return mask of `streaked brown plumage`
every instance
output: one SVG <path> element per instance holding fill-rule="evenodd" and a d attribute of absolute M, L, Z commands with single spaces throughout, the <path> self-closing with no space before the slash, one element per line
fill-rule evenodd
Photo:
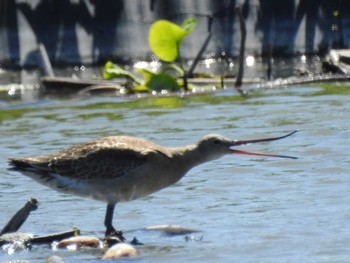
<path fill-rule="evenodd" d="M 202 138 L 197 144 L 174 148 L 166 148 L 143 139 L 126 136 L 114 136 L 101 138 L 76 145 L 70 148 L 46 155 L 9 159 L 13 170 L 19 171 L 37 181 L 58 191 L 96 199 L 107 203 L 107 210 L 105 219 L 106 235 L 110 234 L 115 231 L 112 225 L 113 212 L 116 203 L 129 201 L 149 195 L 175 183 L 183 177 L 191 168 L 202 163 L 219 158 L 227 154 L 233 153 L 290 158 L 294 157 L 242 151 L 231 149 L 231 147 L 251 143 L 262 142 L 276 140 L 289 136 L 296 131 L 284 136 L 264 139 L 242 141 L 230 140 L 220 135 L 208 135 Z"/>

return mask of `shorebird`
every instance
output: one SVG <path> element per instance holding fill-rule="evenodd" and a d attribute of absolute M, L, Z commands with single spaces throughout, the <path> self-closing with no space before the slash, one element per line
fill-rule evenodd
<path fill-rule="evenodd" d="M 113 136 L 100 138 L 76 145 L 52 154 L 20 158 L 9 158 L 11 170 L 19 171 L 40 183 L 60 192 L 96 199 L 108 203 L 104 223 L 106 229 L 105 236 L 118 233 L 122 237 L 121 232 L 114 229 L 112 222 L 115 205 L 119 202 L 131 201 L 149 195 L 173 184 L 180 180 L 190 169 L 200 164 L 217 159 L 227 154 L 246 154 L 270 157 L 295 158 L 290 156 L 246 151 L 231 148 L 233 147 L 253 143 L 272 141 L 288 137 L 297 131 L 294 131 L 284 136 L 250 140 L 231 140 L 220 135 L 213 134 L 205 136 L 196 144 L 173 148 L 167 148 L 140 138 L 125 136 Z"/>

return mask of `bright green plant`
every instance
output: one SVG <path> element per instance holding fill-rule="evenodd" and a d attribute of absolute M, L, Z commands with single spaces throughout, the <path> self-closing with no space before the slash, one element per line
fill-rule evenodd
<path fill-rule="evenodd" d="M 166 62 L 174 62 L 178 58 L 180 45 L 183 38 L 193 31 L 196 26 L 196 18 L 188 18 L 180 26 L 176 24 L 166 20 L 159 20 L 152 24 L 150 28 L 149 35 L 149 45 L 154 54 L 162 60 Z"/>
<path fill-rule="evenodd" d="M 148 38 L 150 47 L 156 56 L 163 61 L 168 63 L 162 68 L 160 72 L 154 72 L 148 69 L 140 69 L 136 71 L 143 76 L 143 80 L 142 80 L 132 73 L 116 65 L 109 61 L 105 64 L 103 75 L 104 79 L 122 78 L 126 78 L 135 83 L 129 90 L 131 92 L 151 92 L 152 90 L 159 91 L 163 90 L 176 91 L 180 90 L 181 87 L 177 80 L 178 77 L 185 77 L 186 72 L 182 64 L 182 60 L 179 51 L 183 38 L 193 31 L 196 26 L 196 18 L 188 18 L 180 26 L 167 20 L 158 20 L 151 25 Z M 175 59 L 179 59 L 180 65 L 175 64 Z"/>
<path fill-rule="evenodd" d="M 120 67 L 114 64 L 110 61 L 109 61 L 105 64 L 103 74 L 103 78 L 109 80 L 115 78 L 125 78 L 129 79 L 133 81 L 137 84 L 141 84 L 143 82 L 135 76 L 135 75 L 128 71 L 123 69 Z"/>
<path fill-rule="evenodd" d="M 144 92 L 159 91 L 163 90 L 176 91 L 180 90 L 181 88 L 176 79 L 171 75 L 165 72 L 161 72 L 157 73 L 147 69 L 139 69 L 137 72 L 143 75 L 143 80 L 138 78 L 132 73 L 123 69 L 109 61 L 105 65 L 103 73 L 103 77 L 106 79 L 121 78 L 126 78 L 132 81 L 133 85 L 127 89 L 131 93 Z"/>

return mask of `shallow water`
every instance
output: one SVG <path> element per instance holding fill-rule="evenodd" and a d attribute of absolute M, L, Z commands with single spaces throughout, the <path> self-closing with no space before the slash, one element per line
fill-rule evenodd
<path fill-rule="evenodd" d="M 46 234 L 70 229 L 74 226 L 80 227 L 84 234 L 103 236 L 103 219 L 105 211 L 105 204 L 90 200 L 58 193 L 14 172 L 7 170 L 6 157 L 33 155 L 51 152 L 73 144 L 101 136 L 125 134 L 143 137 L 169 147 L 193 143 L 207 133 L 219 133 L 238 140 L 281 135 L 299 128 L 299 133 L 280 141 L 245 146 L 241 149 L 261 151 L 297 156 L 297 160 L 267 158 L 248 156 L 228 156 L 193 169 L 177 184 L 146 198 L 128 203 L 117 204 L 113 224 L 126 232 L 125 236 L 129 241 L 135 236 L 146 245 L 138 247 L 140 255 L 131 261 L 142 262 L 348 262 L 350 257 L 350 213 L 349 206 L 350 160 L 348 152 L 350 134 L 349 117 L 349 103 L 350 93 L 338 94 L 336 84 L 331 92 L 324 93 L 320 87 L 295 87 L 266 90 L 245 99 L 230 91 L 222 92 L 215 95 L 185 98 L 128 99 L 124 98 L 90 97 L 79 98 L 73 97 L 62 99 L 50 97 L 26 104 L 15 101 L 3 101 L 0 122 L 0 160 L 0 209 L 1 213 L 0 226 L 4 226 L 14 213 L 32 196 L 40 201 L 39 208 L 33 212 L 20 230 L 36 234 Z M 53 250 L 44 244 L 27 251 L 18 251 L 13 254 L 0 251 L 0 261 L 27 260 L 31 262 L 42 262 L 51 255 L 59 255 L 67 262 L 100 262 L 101 252 L 92 250 L 82 251 Z M 185 236 L 166 236 L 159 232 L 149 232 L 139 229 L 156 224 L 174 224 L 203 231 Z"/>

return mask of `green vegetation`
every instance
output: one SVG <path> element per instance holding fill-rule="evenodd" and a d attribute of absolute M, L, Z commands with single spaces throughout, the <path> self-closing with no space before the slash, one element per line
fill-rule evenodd
<path fill-rule="evenodd" d="M 321 90 L 308 94 L 308 96 L 328 95 L 350 95 L 350 83 L 348 82 L 333 82 L 331 83 L 319 83 L 310 85 L 310 86 L 317 87 L 321 88 Z"/>
<path fill-rule="evenodd" d="M 130 93 L 134 93 L 158 91 L 166 90 L 172 92 L 181 90 L 181 83 L 177 81 L 177 78 L 186 77 L 186 71 L 182 63 L 182 59 L 180 55 L 180 51 L 181 43 L 185 36 L 192 32 L 196 26 L 196 18 L 188 18 L 180 26 L 167 20 L 158 20 L 151 25 L 148 39 L 150 48 L 158 58 L 162 60 L 165 64 L 160 70 L 159 72 L 155 72 L 150 69 L 140 69 L 135 72 L 142 75 L 143 79 L 139 78 L 135 74 L 123 69 L 109 61 L 105 65 L 103 73 L 103 79 L 124 78 L 129 79 L 130 83 L 126 90 Z M 179 62 L 175 63 L 178 58 Z M 185 88 L 187 89 L 187 84 Z"/>
<path fill-rule="evenodd" d="M 109 80 L 115 78 L 126 78 L 131 80 L 138 84 L 142 84 L 142 80 L 138 79 L 135 75 L 130 72 L 125 70 L 118 66 L 114 64 L 110 61 L 109 61 L 105 64 L 103 74 L 103 78 Z"/>
<path fill-rule="evenodd" d="M 95 112 L 93 113 L 83 114 L 79 114 L 78 117 L 83 119 L 86 120 L 97 118 L 106 118 L 110 120 L 120 120 L 124 118 L 125 117 L 121 114 L 117 114 L 112 112 Z"/>
<path fill-rule="evenodd" d="M 195 29 L 196 25 L 196 20 L 197 19 L 193 18 L 186 19 L 179 27 L 178 25 L 166 20 L 159 20 L 152 24 L 150 28 L 149 35 L 149 45 L 154 54 L 158 57 L 163 61 L 168 62 L 174 62 L 178 58 L 180 50 L 181 42 L 185 36 L 186 36 Z"/>
<path fill-rule="evenodd" d="M 280 119 L 278 119 L 272 122 L 273 125 L 276 126 L 295 125 L 299 125 L 304 124 L 301 121 L 288 119 L 282 118 Z"/>
<path fill-rule="evenodd" d="M 149 116 L 155 116 L 167 114 L 173 109 L 177 109 L 186 107 L 190 107 L 194 105 L 213 105 L 226 104 L 235 107 L 243 104 L 248 105 L 264 105 L 269 104 L 269 100 L 265 98 L 270 96 L 273 103 L 273 96 L 286 96 L 293 95 L 293 90 L 276 92 L 272 94 L 267 94 L 264 89 L 260 89 L 249 93 L 249 96 L 243 97 L 237 94 L 233 95 L 211 94 L 200 94 L 193 96 L 147 96 L 141 99 L 111 100 L 107 101 L 76 106 L 70 106 L 70 115 L 62 114 L 62 107 L 51 107 L 2 109 L 0 112 L 0 124 L 10 120 L 40 118 L 49 121 L 65 122 L 70 118 L 78 118 L 89 121 L 98 118 L 106 118 L 113 121 L 125 118 L 125 114 L 121 109 L 144 109 L 139 113 Z M 350 95 L 350 83 L 342 82 L 334 82 L 330 83 L 322 83 L 309 85 L 311 92 L 297 93 L 300 96 L 346 95 Z M 275 121 L 275 125 L 284 125 L 299 124 L 298 120 L 292 120 L 280 119 Z M 338 105 L 338 101 L 334 100 L 334 105 Z M 29 127 L 22 126 L 25 130 Z M 265 97 L 263 100 L 256 99 Z M 320 88 L 317 91 L 314 87 Z M 294 89 L 297 90 L 296 86 Z"/>
<path fill-rule="evenodd" d="M 29 108 L 21 108 L 19 109 L 4 109 L 0 111 L 0 123 L 1 123 L 6 120 L 9 120 L 21 118 L 24 114 L 34 111 L 35 111 L 35 109 Z"/>
<path fill-rule="evenodd" d="M 185 106 L 188 102 L 188 100 L 177 96 L 171 97 L 155 97 L 145 98 L 141 100 L 137 99 L 138 100 L 134 100 L 119 102 L 104 102 L 86 105 L 87 106 L 78 106 L 75 108 L 84 110 L 89 109 L 114 109 L 125 108 L 142 109 L 165 108 L 179 108 Z"/>

